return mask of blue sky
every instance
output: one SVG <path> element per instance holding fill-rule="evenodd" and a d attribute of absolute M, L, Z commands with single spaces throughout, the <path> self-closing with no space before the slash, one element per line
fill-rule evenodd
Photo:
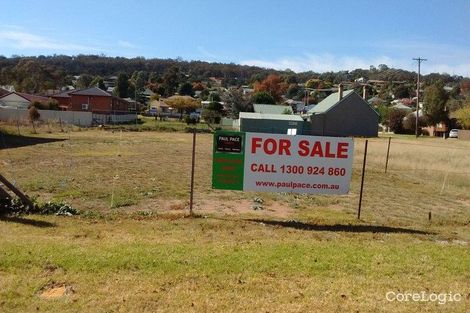
<path fill-rule="evenodd" d="M 214 62 L 230 62 L 282 69 L 289 68 L 297 72 L 311 70 L 319 72 L 367 68 L 381 64 L 416 71 L 416 63 L 411 58 L 420 56 L 429 59 L 422 64 L 422 73 L 437 72 L 470 76 L 470 1 L 464 0 L 442 1 L 379 1 L 357 0 L 353 1 L 261 0 L 243 1 L 202 0 L 196 1 L 104 1 L 0 0 L 2 11 L 0 22 L 0 55 L 96 54 L 127 57 L 142 56 L 149 58 L 182 58 L 186 60 L 202 60 Z"/>

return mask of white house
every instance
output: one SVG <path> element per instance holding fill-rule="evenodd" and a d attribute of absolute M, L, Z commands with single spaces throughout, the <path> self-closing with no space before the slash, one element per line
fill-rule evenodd
<path fill-rule="evenodd" d="M 28 99 L 21 95 L 15 92 L 7 94 L 7 95 L 0 97 L 0 107 L 12 108 L 21 109 L 27 109 L 31 102 Z"/>
<path fill-rule="evenodd" d="M 36 102 L 46 103 L 49 99 L 49 98 L 41 96 L 27 94 L 27 93 L 12 92 L 2 96 L 0 96 L 0 107 L 3 107 L 19 109 L 28 109 L 29 105 L 33 102 L 38 101 Z"/>

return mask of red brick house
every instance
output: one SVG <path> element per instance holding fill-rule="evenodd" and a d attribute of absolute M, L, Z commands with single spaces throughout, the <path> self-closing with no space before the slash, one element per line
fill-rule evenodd
<path fill-rule="evenodd" d="M 52 98 L 58 101 L 60 107 L 68 111 L 74 111 L 91 112 L 97 114 L 127 114 L 131 111 L 135 111 L 135 108 L 130 108 L 130 103 L 123 99 L 110 94 L 96 87 L 85 88 L 87 89 L 62 92 L 52 96 Z"/>

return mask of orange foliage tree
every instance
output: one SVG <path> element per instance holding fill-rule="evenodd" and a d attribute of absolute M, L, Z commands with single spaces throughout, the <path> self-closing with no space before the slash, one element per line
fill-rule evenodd
<path fill-rule="evenodd" d="M 271 74 L 260 82 L 256 82 L 254 85 L 255 92 L 266 92 L 270 94 L 276 101 L 276 102 L 280 102 L 283 94 L 285 93 L 289 85 L 288 83 L 284 81 L 281 77 L 275 74 Z"/>

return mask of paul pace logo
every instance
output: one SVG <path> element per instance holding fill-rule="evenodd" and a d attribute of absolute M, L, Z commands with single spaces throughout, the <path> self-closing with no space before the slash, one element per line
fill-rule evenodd
<path fill-rule="evenodd" d="M 466 297 L 460 293 L 451 293 L 453 292 L 445 293 L 430 293 L 426 291 L 414 292 L 398 292 L 390 291 L 386 293 L 386 297 L 387 301 L 392 302 L 429 302 L 438 303 L 439 305 L 443 305 L 447 303 L 462 302 Z"/>

